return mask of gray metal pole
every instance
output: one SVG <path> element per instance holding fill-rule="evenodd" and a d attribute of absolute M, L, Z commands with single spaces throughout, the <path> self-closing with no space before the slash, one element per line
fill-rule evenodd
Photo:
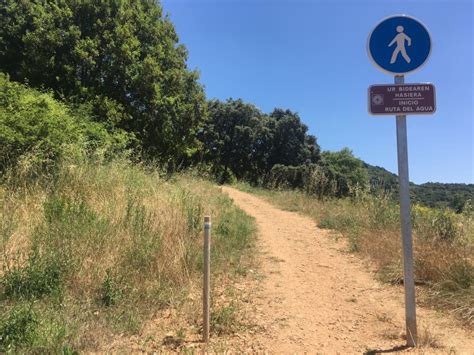
<path fill-rule="evenodd" d="M 404 273 L 405 302 L 407 345 L 412 347 L 416 346 L 417 342 L 416 307 L 415 300 L 414 268 L 413 267 L 413 252 L 411 228 L 410 211 L 409 180 L 408 161 L 407 132 L 406 115 L 396 115 L 397 137 L 398 166 L 399 184 L 401 227 L 403 251 Z M 404 84 L 404 75 L 399 76 L 395 76 L 395 84 Z"/>
<path fill-rule="evenodd" d="M 210 282 L 210 253 L 211 231 L 211 220 L 210 216 L 204 216 L 204 232 L 203 261 L 203 340 L 205 343 L 209 343 L 210 323 Z"/>

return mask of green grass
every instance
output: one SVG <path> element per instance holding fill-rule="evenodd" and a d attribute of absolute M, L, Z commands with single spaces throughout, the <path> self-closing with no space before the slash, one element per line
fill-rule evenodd
<path fill-rule="evenodd" d="M 44 296 L 62 292 L 63 283 L 63 264 L 62 260 L 58 260 L 54 257 L 40 255 L 38 249 L 35 249 L 28 258 L 24 266 L 15 265 L 12 269 L 6 271 L 2 279 L 3 293 L 6 298 L 15 299 L 39 299 Z"/>
<path fill-rule="evenodd" d="M 189 173 L 165 178 L 156 170 L 119 160 L 109 163 L 86 163 L 60 166 L 53 176 L 31 179 L 31 174 L 21 175 L 11 171 L 0 186 L 0 320 L 0 351 L 25 352 L 52 352 L 96 351 L 107 348 L 107 342 L 117 334 L 126 336 L 139 333 L 146 322 L 158 312 L 168 308 L 188 310 L 187 320 L 192 324 L 200 324 L 200 305 L 191 301 L 189 295 L 196 292 L 201 281 L 203 216 L 207 214 L 212 215 L 212 280 L 224 288 L 235 277 L 246 274 L 246 270 L 252 265 L 255 232 L 254 221 L 240 210 L 212 184 Z"/>
<path fill-rule="evenodd" d="M 414 205 L 411 212 L 414 240 L 415 280 L 419 287 L 419 301 L 446 309 L 456 314 L 468 326 L 474 326 L 474 226 L 474 210 L 468 205 L 462 214 L 457 214 L 449 210 L 440 210 Z M 310 216 L 317 222 L 319 227 L 337 231 L 346 238 L 349 251 L 356 252 L 373 260 L 378 270 L 377 275 L 380 280 L 393 284 L 403 283 L 402 255 L 400 237 L 399 206 L 388 196 L 383 195 L 373 196 L 363 194 L 353 198 L 339 199 L 317 199 L 302 192 L 291 190 L 273 190 L 253 188 L 246 184 L 238 184 L 237 188 L 257 194 L 284 209 L 299 212 Z"/>
<path fill-rule="evenodd" d="M 20 306 L 11 310 L 6 317 L 5 317 L 0 325 L 0 338 L 1 340 L 0 351 L 6 352 L 12 349 L 30 345 L 34 342 L 37 337 L 38 317 L 31 307 Z"/>
<path fill-rule="evenodd" d="M 233 303 L 229 305 L 221 306 L 212 310 L 210 320 L 210 325 L 212 330 L 215 334 L 220 335 L 228 333 L 233 331 L 239 327 L 239 322 L 236 315 L 237 310 Z"/>
<path fill-rule="evenodd" d="M 74 349 L 68 345 L 65 340 L 69 337 L 66 324 L 55 312 L 58 310 L 46 309 L 41 306 L 37 306 L 32 303 L 27 303 L 21 302 L 14 305 L 10 305 L 3 312 L 3 317 L 0 323 L 0 352 L 5 352 L 22 353 L 26 352 L 49 353 L 74 353 Z"/>

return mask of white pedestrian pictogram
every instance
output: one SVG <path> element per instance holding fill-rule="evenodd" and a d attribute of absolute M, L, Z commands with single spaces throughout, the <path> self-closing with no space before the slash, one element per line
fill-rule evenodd
<path fill-rule="evenodd" d="M 404 31 L 404 27 L 398 25 L 396 29 L 398 33 L 390 43 L 387 47 L 390 47 L 396 42 L 397 45 L 392 55 L 390 63 L 391 64 L 395 63 L 400 52 L 407 63 L 410 63 L 411 61 L 410 57 L 407 54 L 405 46 L 405 41 L 409 42 L 408 43 L 408 46 L 411 46 L 411 38 L 406 35 L 403 31 Z"/>

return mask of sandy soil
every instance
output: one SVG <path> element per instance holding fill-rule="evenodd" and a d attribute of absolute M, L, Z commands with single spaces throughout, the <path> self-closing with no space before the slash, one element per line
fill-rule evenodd
<path fill-rule="evenodd" d="M 368 263 L 344 251 L 344 245 L 330 236 L 328 231 L 319 229 L 311 219 L 291 212 L 281 210 L 253 195 L 225 186 L 222 190 L 229 195 L 239 207 L 256 219 L 259 231 L 258 248 L 260 252 L 262 278 L 255 289 L 252 299 L 254 320 L 261 330 L 246 340 L 250 343 L 258 344 L 250 349 L 262 349 L 272 353 L 302 353 L 341 354 L 391 352 L 399 351 L 412 352 L 412 349 L 404 349 L 404 317 L 403 288 L 383 285 L 375 280 Z M 426 344 L 415 351 L 418 353 L 445 353 L 474 354 L 474 337 L 448 315 L 417 307 L 419 341 Z"/>

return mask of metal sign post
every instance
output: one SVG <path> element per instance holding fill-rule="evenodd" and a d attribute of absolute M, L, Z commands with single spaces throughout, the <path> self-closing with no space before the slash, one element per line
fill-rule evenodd
<path fill-rule="evenodd" d="M 406 115 L 396 115 L 397 144 L 398 169 L 399 185 L 400 209 L 401 228 L 403 251 L 404 277 L 406 326 L 407 332 L 407 346 L 416 346 L 417 340 L 416 310 L 413 259 L 413 254 L 410 213 L 409 178 L 408 163 L 407 130 Z M 395 84 L 404 84 L 404 75 L 399 76 L 395 76 Z"/>
<path fill-rule="evenodd" d="M 426 62 L 431 53 L 431 37 L 425 26 L 414 18 L 404 15 L 395 15 L 381 21 L 369 35 L 367 45 L 369 57 L 374 65 L 384 73 L 395 75 L 395 87 L 372 86 L 369 90 L 369 112 L 374 115 L 386 115 L 391 113 L 396 115 L 397 147 L 401 229 L 403 252 L 407 346 L 417 346 L 417 335 L 413 251 L 411 228 L 407 138 L 406 113 L 431 114 L 436 110 L 434 88 L 430 83 L 425 86 L 404 85 L 404 75 L 416 70 Z"/>
<path fill-rule="evenodd" d="M 204 232 L 203 255 L 203 320 L 203 340 L 206 344 L 209 342 L 210 332 L 210 255 L 211 233 L 211 216 L 204 216 Z"/>

